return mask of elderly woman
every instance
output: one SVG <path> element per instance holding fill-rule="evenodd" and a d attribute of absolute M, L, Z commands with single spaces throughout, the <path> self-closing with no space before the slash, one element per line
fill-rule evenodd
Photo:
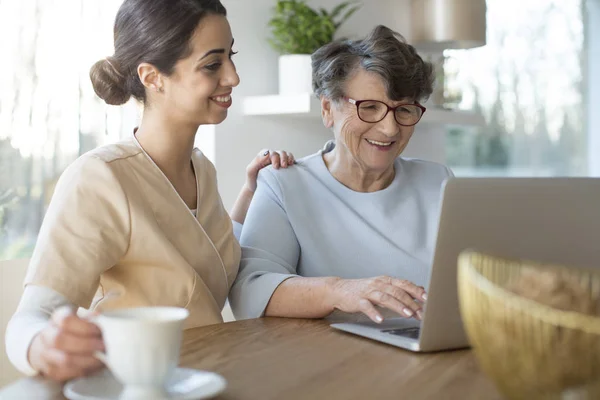
<path fill-rule="evenodd" d="M 324 318 L 336 310 L 348 313 L 363 313 L 376 322 L 383 321 L 382 310 L 420 319 L 435 239 L 442 183 L 453 174 L 447 167 L 431 162 L 399 157 L 407 145 L 426 108 L 418 102 L 432 93 L 432 69 L 400 35 L 383 26 L 377 26 L 364 40 L 332 42 L 313 54 L 313 87 L 321 102 L 323 124 L 334 132 L 335 141 L 327 143 L 322 150 L 299 161 L 295 169 L 283 170 L 264 169 L 259 175 L 258 187 L 248 213 L 241 237 L 242 257 L 239 273 L 230 293 L 230 301 L 237 318 L 269 316 L 308 318 Z"/>

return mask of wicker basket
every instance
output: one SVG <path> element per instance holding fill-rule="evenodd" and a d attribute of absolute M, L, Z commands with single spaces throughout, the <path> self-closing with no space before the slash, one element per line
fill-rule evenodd
<path fill-rule="evenodd" d="M 471 252 L 466 252 L 460 255 L 458 282 L 461 313 L 471 345 L 482 368 L 504 395 L 511 399 L 600 399 L 600 315 L 600 270 L 588 270 L 544 265 L 522 261 L 510 261 Z M 566 289 L 547 288 L 549 275 L 555 287 L 558 279 L 578 287 L 577 291 L 565 296 Z M 573 310 L 585 308 L 586 313 Z"/>

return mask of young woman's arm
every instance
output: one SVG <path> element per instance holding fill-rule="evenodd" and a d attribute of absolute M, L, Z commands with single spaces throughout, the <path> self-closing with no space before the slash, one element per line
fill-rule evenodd
<path fill-rule="evenodd" d="M 236 221 L 239 225 L 243 225 L 249 207 L 255 192 L 257 185 L 257 180 L 258 172 L 263 168 L 272 164 L 274 169 L 285 168 L 295 163 L 293 154 L 285 151 L 277 152 L 273 152 L 266 150 L 262 150 L 257 156 L 248 166 L 246 170 L 246 180 L 231 211 L 231 218 L 234 222 L 234 231 L 237 230 L 236 235 L 239 241 L 239 234 L 241 231 L 241 227 L 235 225 Z"/>
<path fill-rule="evenodd" d="M 32 376 L 39 372 L 31 365 L 29 358 L 29 350 L 34 339 L 46 328 L 50 326 L 52 314 L 61 307 L 68 307 L 75 311 L 76 306 L 55 290 L 45 287 L 32 285 L 28 285 L 25 289 L 20 301 L 18 308 L 8 324 L 5 338 L 6 352 L 9 359 L 16 369 L 25 375 Z"/>
<path fill-rule="evenodd" d="M 93 354 L 103 347 L 100 331 L 97 326 L 84 319 L 78 318 L 75 312 L 78 307 L 89 308 L 98 287 L 101 275 L 117 263 L 126 251 L 130 240 L 130 230 L 129 203 L 115 172 L 116 166 L 93 155 L 85 155 L 70 165 L 60 178 L 45 216 L 28 269 L 25 281 L 26 287 L 19 309 L 11 321 L 6 340 L 7 349 L 11 359 L 19 370 L 29 374 L 40 373 L 53 380 L 61 381 L 84 375 L 101 366 Z"/>

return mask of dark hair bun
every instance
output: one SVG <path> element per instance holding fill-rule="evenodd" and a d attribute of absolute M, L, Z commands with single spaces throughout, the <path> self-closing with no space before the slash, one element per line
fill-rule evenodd
<path fill-rule="evenodd" d="M 119 66 L 114 57 L 108 57 L 97 62 L 90 68 L 90 77 L 95 93 L 109 105 L 120 105 L 126 103 L 132 95 L 128 87 L 127 82 L 127 78 L 123 73 L 118 70 Z"/>

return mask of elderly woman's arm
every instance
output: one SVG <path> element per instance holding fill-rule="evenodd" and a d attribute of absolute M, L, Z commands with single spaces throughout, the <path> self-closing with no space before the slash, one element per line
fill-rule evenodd
<path fill-rule="evenodd" d="M 230 302 L 236 319 L 251 318 L 269 315 L 308 317 L 321 317 L 329 314 L 334 309 L 324 306 L 328 290 L 322 290 L 317 294 L 318 288 L 331 278 L 313 278 L 318 282 L 309 288 L 312 298 L 311 304 L 301 304 L 294 299 L 290 299 L 284 295 L 281 303 L 271 298 L 273 294 L 283 282 L 292 278 L 297 282 L 308 279 L 298 277 L 296 269 L 300 253 L 300 247 L 283 205 L 282 194 L 276 179 L 270 169 L 264 169 L 259 175 L 257 188 L 244 225 L 244 229 L 240 241 L 242 245 L 242 256 L 239 273 L 230 293 Z M 265 313 L 269 303 L 269 313 Z M 276 310 L 276 315 L 270 312 Z"/>
<path fill-rule="evenodd" d="M 265 316 L 305 318 L 324 318 L 337 309 L 349 313 L 357 313 L 362 312 L 375 322 L 383 322 L 383 315 L 377 310 L 376 305 L 391 310 L 404 317 L 414 317 L 420 320 L 422 316 L 421 311 L 421 305 L 413 300 L 425 301 L 426 297 L 424 289 L 407 281 L 381 276 L 367 279 L 343 279 L 335 277 L 312 278 L 298 277 L 284 281 L 274 292 L 266 308 Z"/>
<path fill-rule="evenodd" d="M 375 305 L 387 308 L 401 315 L 419 317 L 421 306 L 414 299 L 424 301 L 424 289 L 409 282 L 387 277 L 377 277 L 366 279 L 341 279 L 337 277 L 299 277 L 296 270 L 301 251 L 299 244 L 285 209 L 281 191 L 277 181 L 270 170 L 266 170 L 259 175 L 259 185 L 249 211 L 241 238 L 242 254 L 239 273 L 230 293 L 230 301 L 234 314 L 238 319 L 271 316 L 305 318 L 324 318 L 336 309 L 349 313 L 362 312 L 375 321 L 381 322 L 382 317 Z M 310 224 L 310 220 L 306 220 L 305 224 Z"/>
<path fill-rule="evenodd" d="M 265 310 L 265 316 L 280 317 L 305 318 L 324 318 L 334 311 L 334 301 L 335 285 L 342 279 L 334 277 L 321 277 L 317 278 L 295 277 L 294 278 L 284 281 L 274 292 Z"/>

